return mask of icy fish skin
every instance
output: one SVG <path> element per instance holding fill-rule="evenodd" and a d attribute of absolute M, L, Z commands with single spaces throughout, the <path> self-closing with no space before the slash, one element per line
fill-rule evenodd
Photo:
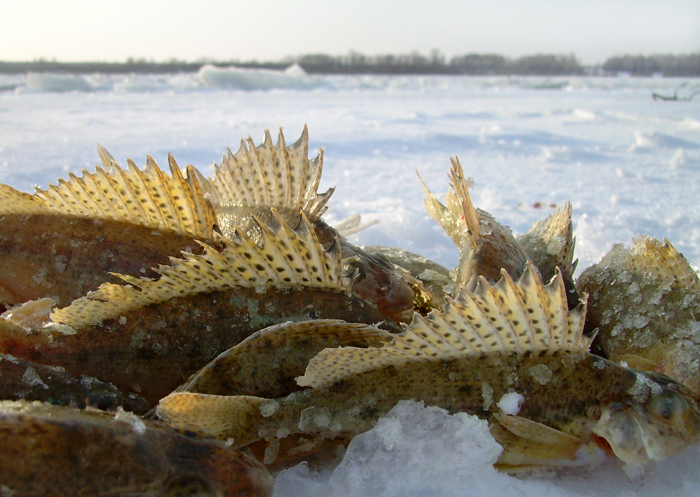
<path fill-rule="evenodd" d="M 225 240 L 226 248 L 220 251 L 207 247 L 202 255 L 185 254 L 185 259 L 171 259 L 171 265 L 157 268 L 160 278 L 156 280 L 141 279 L 120 275 L 129 285 L 106 284 L 67 307 L 53 310 L 45 324 L 27 330 L 19 323 L 13 323 L 12 318 L 0 319 L 0 351 L 38 363 L 60 366 L 73 375 L 87 374 L 112 383 L 125 392 L 136 392 L 152 405 L 173 390 L 220 353 L 264 327 L 282 322 L 315 319 L 339 319 L 370 324 L 383 322 L 388 329 L 397 329 L 375 307 L 349 292 L 342 276 L 342 266 L 337 244 L 325 251 L 304 216 L 296 232 L 280 219 L 274 229 L 261 224 L 264 243 L 260 246 L 239 230 L 234 239 Z"/>
<path fill-rule="evenodd" d="M 587 329 L 598 329 L 596 343 L 606 357 L 616 361 L 624 361 L 635 367 L 658 371 L 674 378 L 695 391 L 700 393 L 700 328 L 697 318 L 700 307 L 700 279 L 684 257 L 666 240 L 661 241 L 647 236 L 641 236 L 629 247 L 618 244 L 597 264 L 586 269 L 576 281 L 579 292 L 588 294 L 589 312 L 587 319 Z"/>
<path fill-rule="evenodd" d="M 265 137 L 261 145 L 256 146 L 252 139 L 242 140 L 239 150 L 234 154 L 229 150 L 219 165 L 215 165 L 215 177 L 211 180 L 198 176 L 205 194 L 216 212 L 218 229 L 224 237 L 230 237 L 238 228 L 258 243 L 260 235 L 259 222 L 274 226 L 276 216 L 272 214 L 272 208 L 289 226 L 296 227 L 300 221 L 302 211 L 311 223 L 322 245 L 327 247 L 339 240 L 347 277 L 352 279 L 352 289 L 359 297 L 372 303 L 386 316 L 396 322 L 410 321 L 413 310 L 414 293 L 412 287 L 388 261 L 380 260 L 346 240 L 339 232 L 320 219 L 335 188 L 322 193 L 318 192 L 323 165 L 323 149 L 315 159 L 308 159 L 308 130 L 305 126 L 301 136 L 294 144 L 287 146 L 281 129 L 277 144 L 273 145 L 269 131 L 265 131 Z"/>
<path fill-rule="evenodd" d="M 112 411 L 120 407 L 131 412 L 142 414 L 148 410 L 148 404 L 141 398 L 134 394 L 125 395 L 113 385 L 85 375 L 79 377 L 68 374 L 62 367 L 44 365 L 22 360 L 6 354 L 0 354 L 0 400 L 16 400 L 39 401 L 79 408 L 90 407 Z"/>
<path fill-rule="evenodd" d="M 168 256 L 178 256 L 182 251 L 202 252 L 195 240 L 213 243 L 214 215 L 192 173 L 186 180 L 172 157 L 170 161 L 171 176 L 167 176 L 150 157 L 145 170 L 139 170 L 132 161 L 124 171 L 105 150 L 100 148 L 104 169 L 99 167 L 94 174 L 84 170 L 81 178 L 69 173 L 70 179 L 32 195 L 18 191 L 6 185 L 0 185 L 0 285 L 0 304 L 8 306 L 45 297 L 52 297 L 63 306 L 110 280 L 109 271 L 135 276 L 157 277 L 152 268 L 168 262 Z"/>
<path fill-rule="evenodd" d="M 516 285 L 504 271 L 502 280 L 493 287 L 482 278 L 475 292 L 464 292 L 441 312 L 434 311 L 425 318 L 419 316 L 390 344 L 380 348 L 359 349 L 345 348 L 324 350 L 312 360 L 298 383 L 311 388 L 276 399 L 242 396 L 229 397 L 175 392 L 159 402 L 158 414 L 176 426 L 195 426 L 224 439 L 233 438 L 235 446 L 243 447 L 265 439 L 278 457 L 281 446 L 288 452 L 283 457 L 308 453 L 316 442 L 322 444 L 330 440 L 347 440 L 371 427 L 400 400 L 414 399 L 455 412 L 466 412 L 489 420 L 494 436 L 506 448 L 498 463 L 505 467 L 594 464 L 610 453 L 632 465 L 665 458 L 697 440 L 700 433 L 700 399 L 692 392 L 664 375 L 641 373 L 587 353 L 592 338 L 582 335 L 585 311 L 581 306 L 569 312 L 561 274 L 544 287 L 531 264 Z M 514 409 L 501 403 L 509 394 L 522 400 Z M 283 447 L 287 439 L 300 441 L 291 448 Z"/>
<path fill-rule="evenodd" d="M 172 497 L 184 495 L 217 496 L 272 496 L 272 480 L 265 468 L 253 459 L 214 440 L 201 440 L 181 435 L 161 424 L 142 419 L 122 411 L 115 414 L 81 410 L 36 402 L 2 401 L 0 405 L 0 487 L 4 495 L 72 497 L 77 495 L 112 496 L 161 496 Z"/>

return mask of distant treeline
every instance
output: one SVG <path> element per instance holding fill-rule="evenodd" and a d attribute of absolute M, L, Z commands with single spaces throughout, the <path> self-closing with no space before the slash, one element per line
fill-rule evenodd
<path fill-rule="evenodd" d="M 30 72 L 58 72 L 78 74 L 93 73 L 127 73 L 159 74 L 198 71 L 203 64 L 208 63 L 218 66 L 234 66 L 246 68 L 283 69 L 296 62 L 309 74 L 427 74 L 482 75 L 525 75 L 564 76 L 568 75 L 629 73 L 633 75 L 649 75 L 660 73 L 666 76 L 700 76 L 700 53 L 686 55 L 618 56 L 610 58 L 601 66 L 585 69 L 573 54 L 565 55 L 539 54 L 512 59 L 496 54 L 468 54 L 454 57 L 448 61 L 438 50 L 434 50 L 427 56 L 415 52 L 405 55 L 382 55 L 368 56 L 353 51 L 346 55 L 309 54 L 297 57 L 291 57 L 275 62 L 251 62 L 202 60 L 197 62 L 178 61 L 158 62 L 130 58 L 125 63 L 93 62 L 71 63 L 41 60 L 29 62 L 0 62 L 0 73 L 19 74 Z"/>
<path fill-rule="evenodd" d="M 607 60 L 602 67 L 604 71 L 614 73 L 625 72 L 635 75 L 651 75 L 659 72 L 665 76 L 700 76 L 700 53 L 685 55 L 654 55 L 645 57 L 640 55 L 635 56 L 629 55 L 614 57 Z"/>
<path fill-rule="evenodd" d="M 416 52 L 406 55 L 389 55 L 367 56 L 353 52 L 344 56 L 332 56 L 324 54 L 305 55 L 293 60 L 310 73 L 341 74 L 359 73 L 368 74 L 456 74 L 481 75 L 576 75 L 585 73 L 584 69 L 578 62 L 574 55 L 535 55 L 512 59 L 497 54 L 468 54 L 452 58 L 448 63 L 439 52 L 435 51 L 427 57 Z"/>

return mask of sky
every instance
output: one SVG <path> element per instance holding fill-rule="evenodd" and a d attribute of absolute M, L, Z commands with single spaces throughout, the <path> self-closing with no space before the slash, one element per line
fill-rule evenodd
<path fill-rule="evenodd" d="M 190 61 L 209 59 L 220 61 L 275 60 L 311 53 L 342 55 L 354 51 L 368 55 L 420 53 L 427 55 L 436 48 L 448 58 L 469 53 L 496 53 L 511 57 L 542 53 L 575 54 L 583 64 L 601 63 L 611 56 L 627 54 L 684 53 L 700 52 L 700 0 L 493 0 L 489 1 L 475 0 L 356 0 L 339 2 L 331 0 L 264 1 L 208 0 L 108 0 L 24 0 L 4 4 L 0 18 L 0 61 L 29 61 L 39 59 L 66 61 L 125 61 L 130 57 L 158 61 L 176 59 Z"/>

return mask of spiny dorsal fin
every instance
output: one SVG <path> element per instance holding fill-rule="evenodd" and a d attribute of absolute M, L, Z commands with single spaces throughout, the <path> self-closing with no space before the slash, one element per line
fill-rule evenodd
<path fill-rule="evenodd" d="M 582 304 L 572 311 L 568 310 L 564 285 L 560 272 L 547 286 L 543 285 L 533 266 L 529 262 L 526 270 L 516 284 L 504 270 L 502 280 L 492 286 L 482 278 L 474 292 L 463 290 L 456 299 L 448 299 L 444 311 L 433 310 L 426 318 L 414 313 L 414 320 L 390 344 L 378 349 L 337 348 L 324 350 L 311 360 L 305 374 L 297 379 L 298 385 L 318 388 L 332 384 L 346 377 L 389 365 L 395 366 L 414 361 L 442 361 L 466 357 L 479 357 L 489 355 L 532 354 L 554 354 L 568 352 L 586 352 L 593 338 L 583 336 L 585 308 Z"/>
<path fill-rule="evenodd" d="M 50 185 L 47 190 L 37 189 L 35 196 L 40 199 L 54 212 L 78 216 L 122 221 L 174 232 L 202 240 L 212 240 L 215 214 L 202 198 L 196 198 L 202 191 L 192 182 L 185 179 L 173 158 L 169 157 L 171 176 L 167 176 L 157 165 L 151 157 L 147 158 L 146 169 L 140 170 L 130 159 L 125 171 L 102 146 L 98 146 L 98 151 L 104 167 L 97 166 L 94 174 L 83 169 L 81 178 L 69 172 L 69 180 L 59 179 L 58 185 Z"/>
<path fill-rule="evenodd" d="M 75 301 L 65 308 L 54 311 L 51 315 L 53 322 L 70 326 L 76 329 L 122 315 L 143 306 L 163 302 L 172 298 L 242 287 L 250 288 L 263 287 L 306 287 L 327 289 L 333 291 L 345 291 L 347 282 L 343 280 L 340 248 L 337 241 L 327 251 L 321 246 L 309 221 L 304 215 L 296 231 L 292 230 L 274 210 L 279 226 L 273 230 L 260 222 L 263 237 L 260 245 L 253 242 L 246 234 L 238 229 L 234 238 L 225 240 L 226 247 L 221 253 L 203 243 L 204 254 L 196 255 L 185 252 L 182 259 L 171 258 L 171 265 L 157 268 L 160 278 L 156 280 L 115 274 L 130 285 L 103 284 L 98 289 Z"/>
<path fill-rule="evenodd" d="M 665 238 L 661 241 L 647 235 L 643 235 L 633 241 L 633 245 L 630 250 L 630 271 L 636 274 L 651 274 L 664 281 L 671 281 L 672 288 L 696 292 L 700 291 L 700 280 L 697 274 L 688 263 L 684 256 L 677 251 L 669 241 Z"/>
<path fill-rule="evenodd" d="M 464 178 L 464 173 L 458 158 L 450 158 L 451 163 L 450 174 L 450 185 L 459 201 L 459 208 L 460 218 L 466 226 L 467 238 L 473 250 L 478 247 L 481 230 L 481 217 L 477 212 L 471 200 L 468 190 L 468 186 Z"/>
<path fill-rule="evenodd" d="M 429 189 L 418 172 L 416 172 L 426 194 L 424 202 L 427 211 L 431 218 L 436 221 L 453 241 L 459 249 L 468 241 L 468 236 L 461 215 L 454 193 L 448 191 L 445 198 L 446 205 L 442 204 L 437 198 Z M 470 178 L 470 185 L 473 183 Z"/>
<path fill-rule="evenodd" d="M 281 128 L 277 144 L 273 145 L 270 133 L 266 129 L 263 143 L 256 147 L 252 139 L 242 140 L 239 150 L 234 154 L 230 151 L 223 157 L 221 165 L 215 165 L 215 175 L 213 180 L 206 183 L 205 192 L 215 207 L 234 206 L 288 208 L 294 211 L 303 210 L 311 221 L 318 220 L 326 210 L 326 205 L 334 189 L 321 194 L 317 191 L 319 186 L 323 163 L 323 148 L 316 158 L 309 160 L 308 155 L 308 130 L 305 126 L 301 136 L 293 145 L 287 147 Z"/>
<path fill-rule="evenodd" d="M 573 260 L 575 241 L 573 237 L 572 212 L 571 205 L 568 201 L 545 219 L 537 222 L 523 235 L 516 239 L 523 248 L 538 269 L 544 280 L 553 277 L 555 267 L 559 267 L 565 275 L 573 276 L 575 265 Z"/>
<path fill-rule="evenodd" d="M 49 214 L 53 212 L 42 199 L 27 193 L 19 191 L 5 184 L 0 184 L 0 215 L 11 214 Z"/>

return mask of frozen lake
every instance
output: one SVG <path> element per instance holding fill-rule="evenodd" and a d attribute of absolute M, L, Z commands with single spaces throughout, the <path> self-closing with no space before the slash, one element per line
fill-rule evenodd
<path fill-rule="evenodd" d="M 652 92 L 684 95 L 700 88 L 700 80 L 647 78 L 367 77 L 324 77 L 265 91 L 206 86 L 196 75 L 121 77 L 97 75 L 33 81 L 26 76 L 0 76 L 0 150 L 0 182 L 28 191 L 98 163 L 96 144 L 103 144 L 122 165 L 128 156 L 142 166 L 148 153 L 164 168 L 170 151 L 182 168 L 191 163 L 204 171 L 230 147 L 235 152 L 241 139 L 250 136 L 259 144 L 265 129 L 284 128 L 287 143 L 295 141 L 307 123 L 312 149 L 325 148 L 323 188 L 338 185 L 326 218 L 332 223 L 355 213 L 380 223 L 351 238 L 357 244 L 401 246 L 452 268 L 459 255 L 453 243 L 426 214 L 416 169 L 434 193 L 446 192 L 449 157 L 458 155 L 467 175 L 474 177 L 473 202 L 519 234 L 568 200 L 572 202 L 579 272 L 597 261 L 616 243 L 626 243 L 641 233 L 667 239 L 697 267 L 700 254 L 700 98 L 689 102 L 652 101 Z M 327 484 L 299 468 L 280 477 L 277 495 L 363 495 L 367 475 L 372 475 L 373 495 L 407 495 L 407 488 L 414 488 L 415 495 L 478 495 L 494 489 L 505 495 L 659 495 L 696 495 L 700 494 L 699 455 L 697 447 L 650 468 L 633 480 L 619 467 L 567 472 L 539 480 L 517 480 L 494 472 L 490 467 L 493 448 L 470 422 L 448 418 L 430 410 L 419 411 L 442 428 L 430 433 L 410 433 L 390 444 L 375 440 L 364 447 L 364 458 L 349 459 Z M 469 452 L 480 457 L 456 459 L 449 456 L 459 443 L 474 445 Z M 373 449 L 378 453 L 372 471 L 360 464 Z M 406 462 L 406 454 L 418 445 L 430 448 Z M 397 422 L 408 432 L 416 426 L 399 414 Z"/>

